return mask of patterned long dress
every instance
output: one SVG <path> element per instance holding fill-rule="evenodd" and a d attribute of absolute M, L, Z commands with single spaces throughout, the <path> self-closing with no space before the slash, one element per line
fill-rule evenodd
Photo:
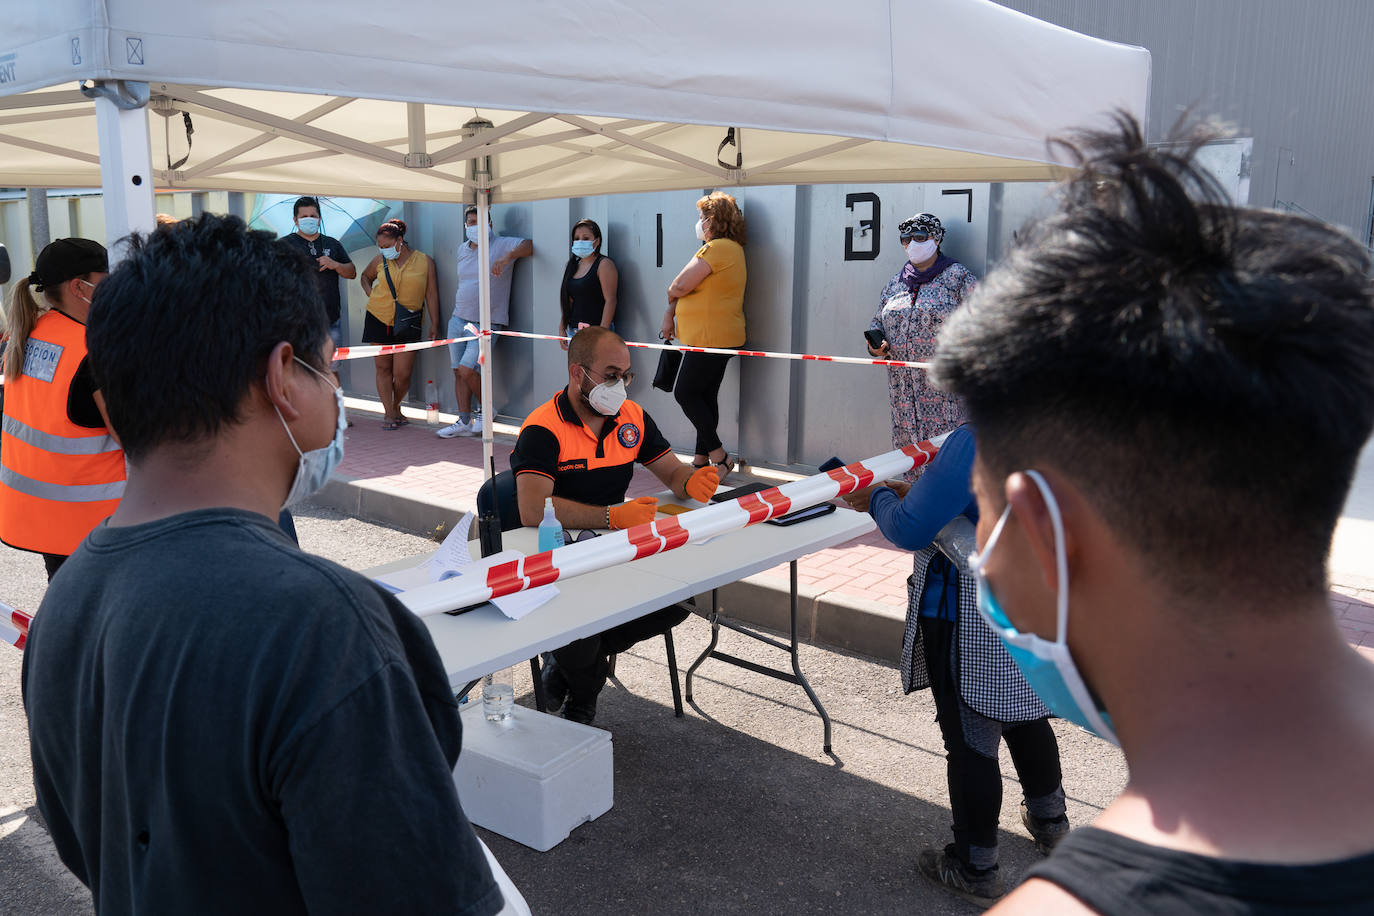
<path fill-rule="evenodd" d="M 881 330 L 889 344 L 891 358 L 906 361 L 928 361 L 933 357 L 939 331 L 945 319 L 971 295 L 978 283 L 971 272 L 959 262 L 952 262 L 934 279 L 920 286 L 914 300 L 899 270 L 883 289 L 878 310 L 869 329 Z M 899 448 L 950 431 L 966 421 L 962 403 L 937 389 L 928 380 L 926 370 L 900 367 L 888 367 L 889 394 L 893 433 L 893 448 Z M 906 474 L 907 481 L 913 481 L 919 474 L 913 471 Z"/>

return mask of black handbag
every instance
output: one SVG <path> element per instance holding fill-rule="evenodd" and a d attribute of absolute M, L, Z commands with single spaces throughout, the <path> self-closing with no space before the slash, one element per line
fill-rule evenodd
<path fill-rule="evenodd" d="M 675 383 L 682 363 L 683 353 L 679 350 L 662 350 L 660 354 L 659 362 L 652 383 L 654 388 L 671 393 L 674 389 Z M 666 341 L 671 343 L 671 338 Z"/>
<path fill-rule="evenodd" d="M 399 336 L 416 332 L 420 332 L 422 328 L 423 314 L 421 309 L 412 310 L 399 303 L 395 286 L 391 277 L 387 260 L 383 257 L 383 267 L 385 278 L 393 299 L 394 309 L 392 329 L 392 336 Z"/>

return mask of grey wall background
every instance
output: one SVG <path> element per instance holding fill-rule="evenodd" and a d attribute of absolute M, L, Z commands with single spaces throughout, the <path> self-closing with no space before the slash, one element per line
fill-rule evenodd
<path fill-rule="evenodd" d="M 937 214 L 948 230 L 943 249 L 981 276 L 986 271 L 989 247 L 998 248 L 1003 222 L 1014 228 L 1046 195 L 1045 185 L 1027 185 L 1010 194 L 987 184 L 897 184 L 733 189 L 748 223 L 746 310 L 749 348 L 781 352 L 866 356 L 861 334 L 876 311 L 880 290 L 906 259 L 897 237 L 897 223 L 922 209 Z M 557 333 L 557 293 L 567 259 L 571 225 L 585 215 L 603 228 L 603 252 L 615 260 L 621 276 L 616 328 L 628 340 L 655 342 L 666 304 L 666 288 L 699 247 L 693 232 L 699 191 L 580 198 L 493 207 L 493 224 L 498 234 L 533 238 L 536 255 L 517 263 L 512 292 L 511 322 L 514 330 Z M 836 453 L 850 461 L 891 449 L 885 368 L 750 358 L 732 360 L 720 395 L 721 435 L 727 447 L 758 466 L 806 468 Z M 493 402 L 499 417 L 516 423 L 568 381 L 565 352 L 555 342 L 506 339 L 495 346 Z M 451 316 L 456 280 L 454 264 L 462 237 L 462 207 L 455 204 L 404 204 L 410 242 L 436 258 L 443 322 Z M 658 352 L 633 349 L 632 364 L 639 377 L 630 394 L 647 408 L 678 451 L 691 451 L 695 434 L 671 396 L 650 387 Z M 418 357 L 412 391 L 419 398 L 428 379 L 437 380 L 445 412 L 457 410 L 447 352 L 427 350 Z M 349 361 L 343 375 L 351 394 L 376 394 L 371 359 Z M 344 335 L 357 342 L 366 298 L 351 283 Z M 1009 200 L 1007 220 L 990 220 L 990 200 Z M 846 229 L 854 253 L 872 253 L 876 239 L 878 257 L 846 259 Z M 657 262 L 658 216 L 663 224 L 663 264 Z M 373 249 L 351 253 L 361 268 L 376 253 Z"/>
<path fill-rule="evenodd" d="M 1254 137 L 1249 204 L 1256 206 L 1291 208 L 1346 227 L 1368 246 L 1374 175 L 1374 3 L 1370 0 L 1088 0 L 997 0 L 1001 5 L 1100 38 L 1144 46 L 1153 54 L 1149 138 L 1160 141 L 1188 106 L 1196 103 L 1198 112 L 1218 115 L 1235 126 L 1239 136 Z"/>

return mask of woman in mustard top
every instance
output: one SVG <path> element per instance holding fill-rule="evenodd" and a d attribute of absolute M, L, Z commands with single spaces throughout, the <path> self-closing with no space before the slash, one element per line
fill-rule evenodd
<path fill-rule="evenodd" d="M 404 240 L 407 225 L 401 220 L 392 218 L 379 227 L 376 238 L 381 253 L 372 259 L 360 276 L 361 285 L 368 296 L 362 341 L 367 344 L 417 343 L 425 334 L 419 327 L 408 333 L 395 334 L 393 325 L 397 303 L 412 312 L 427 311 L 429 319 L 428 339 L 433 339 L 439 320 L 437 276 L 433 260 L 423 253 L 411 248 Z M 377 389 L 384 409 L 383 430 L 394 430 L 409 423 L 399 408 L 409 390 L 412 371 L 416 356 L 414 351 L 374 356 Z"/>
<path fill-rule="evenodd" d="M 667 289 L 668 302 L 661 333 L 666 340 L 679 339 L 684 345 L 720 348 L 741 348 L 747 336 L 742 302 L 747 278 L 743 247 L 747 238 L 744 218 L 734 198 L 722 192 L 715 192 L 696 201 L 700 216 L 695 230 L 704 243 Z M 717 433 L 719 421 L 718 393 L 730 354 L 684 353 L 673 394 L 697 433 L 694 466 L 716 465 L 722 479 L 733 470 L 737 459 L 730 459 Z"/>

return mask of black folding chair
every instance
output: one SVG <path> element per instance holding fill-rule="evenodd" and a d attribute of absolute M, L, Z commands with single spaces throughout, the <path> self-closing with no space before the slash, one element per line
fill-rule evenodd
<path fill-rule="evenodd" d="M 492 512 L 498 518 L 502 532 L 522 527 L 514 473 L 508 470 L 499 473 L 484 482 L 477 495 L 478 514 L 483 515 Z M 683 717 L 683 710 L 677 663 L 671 629 L 663 634 L 673 696 L 675 717 Z M 537 709 L 542 712 L 546 707 L 540 672 L 540 659 L 536 657 L 530 660 Z M 616 656 L 610 656 L 610 676 L 614 676 Z"/>

